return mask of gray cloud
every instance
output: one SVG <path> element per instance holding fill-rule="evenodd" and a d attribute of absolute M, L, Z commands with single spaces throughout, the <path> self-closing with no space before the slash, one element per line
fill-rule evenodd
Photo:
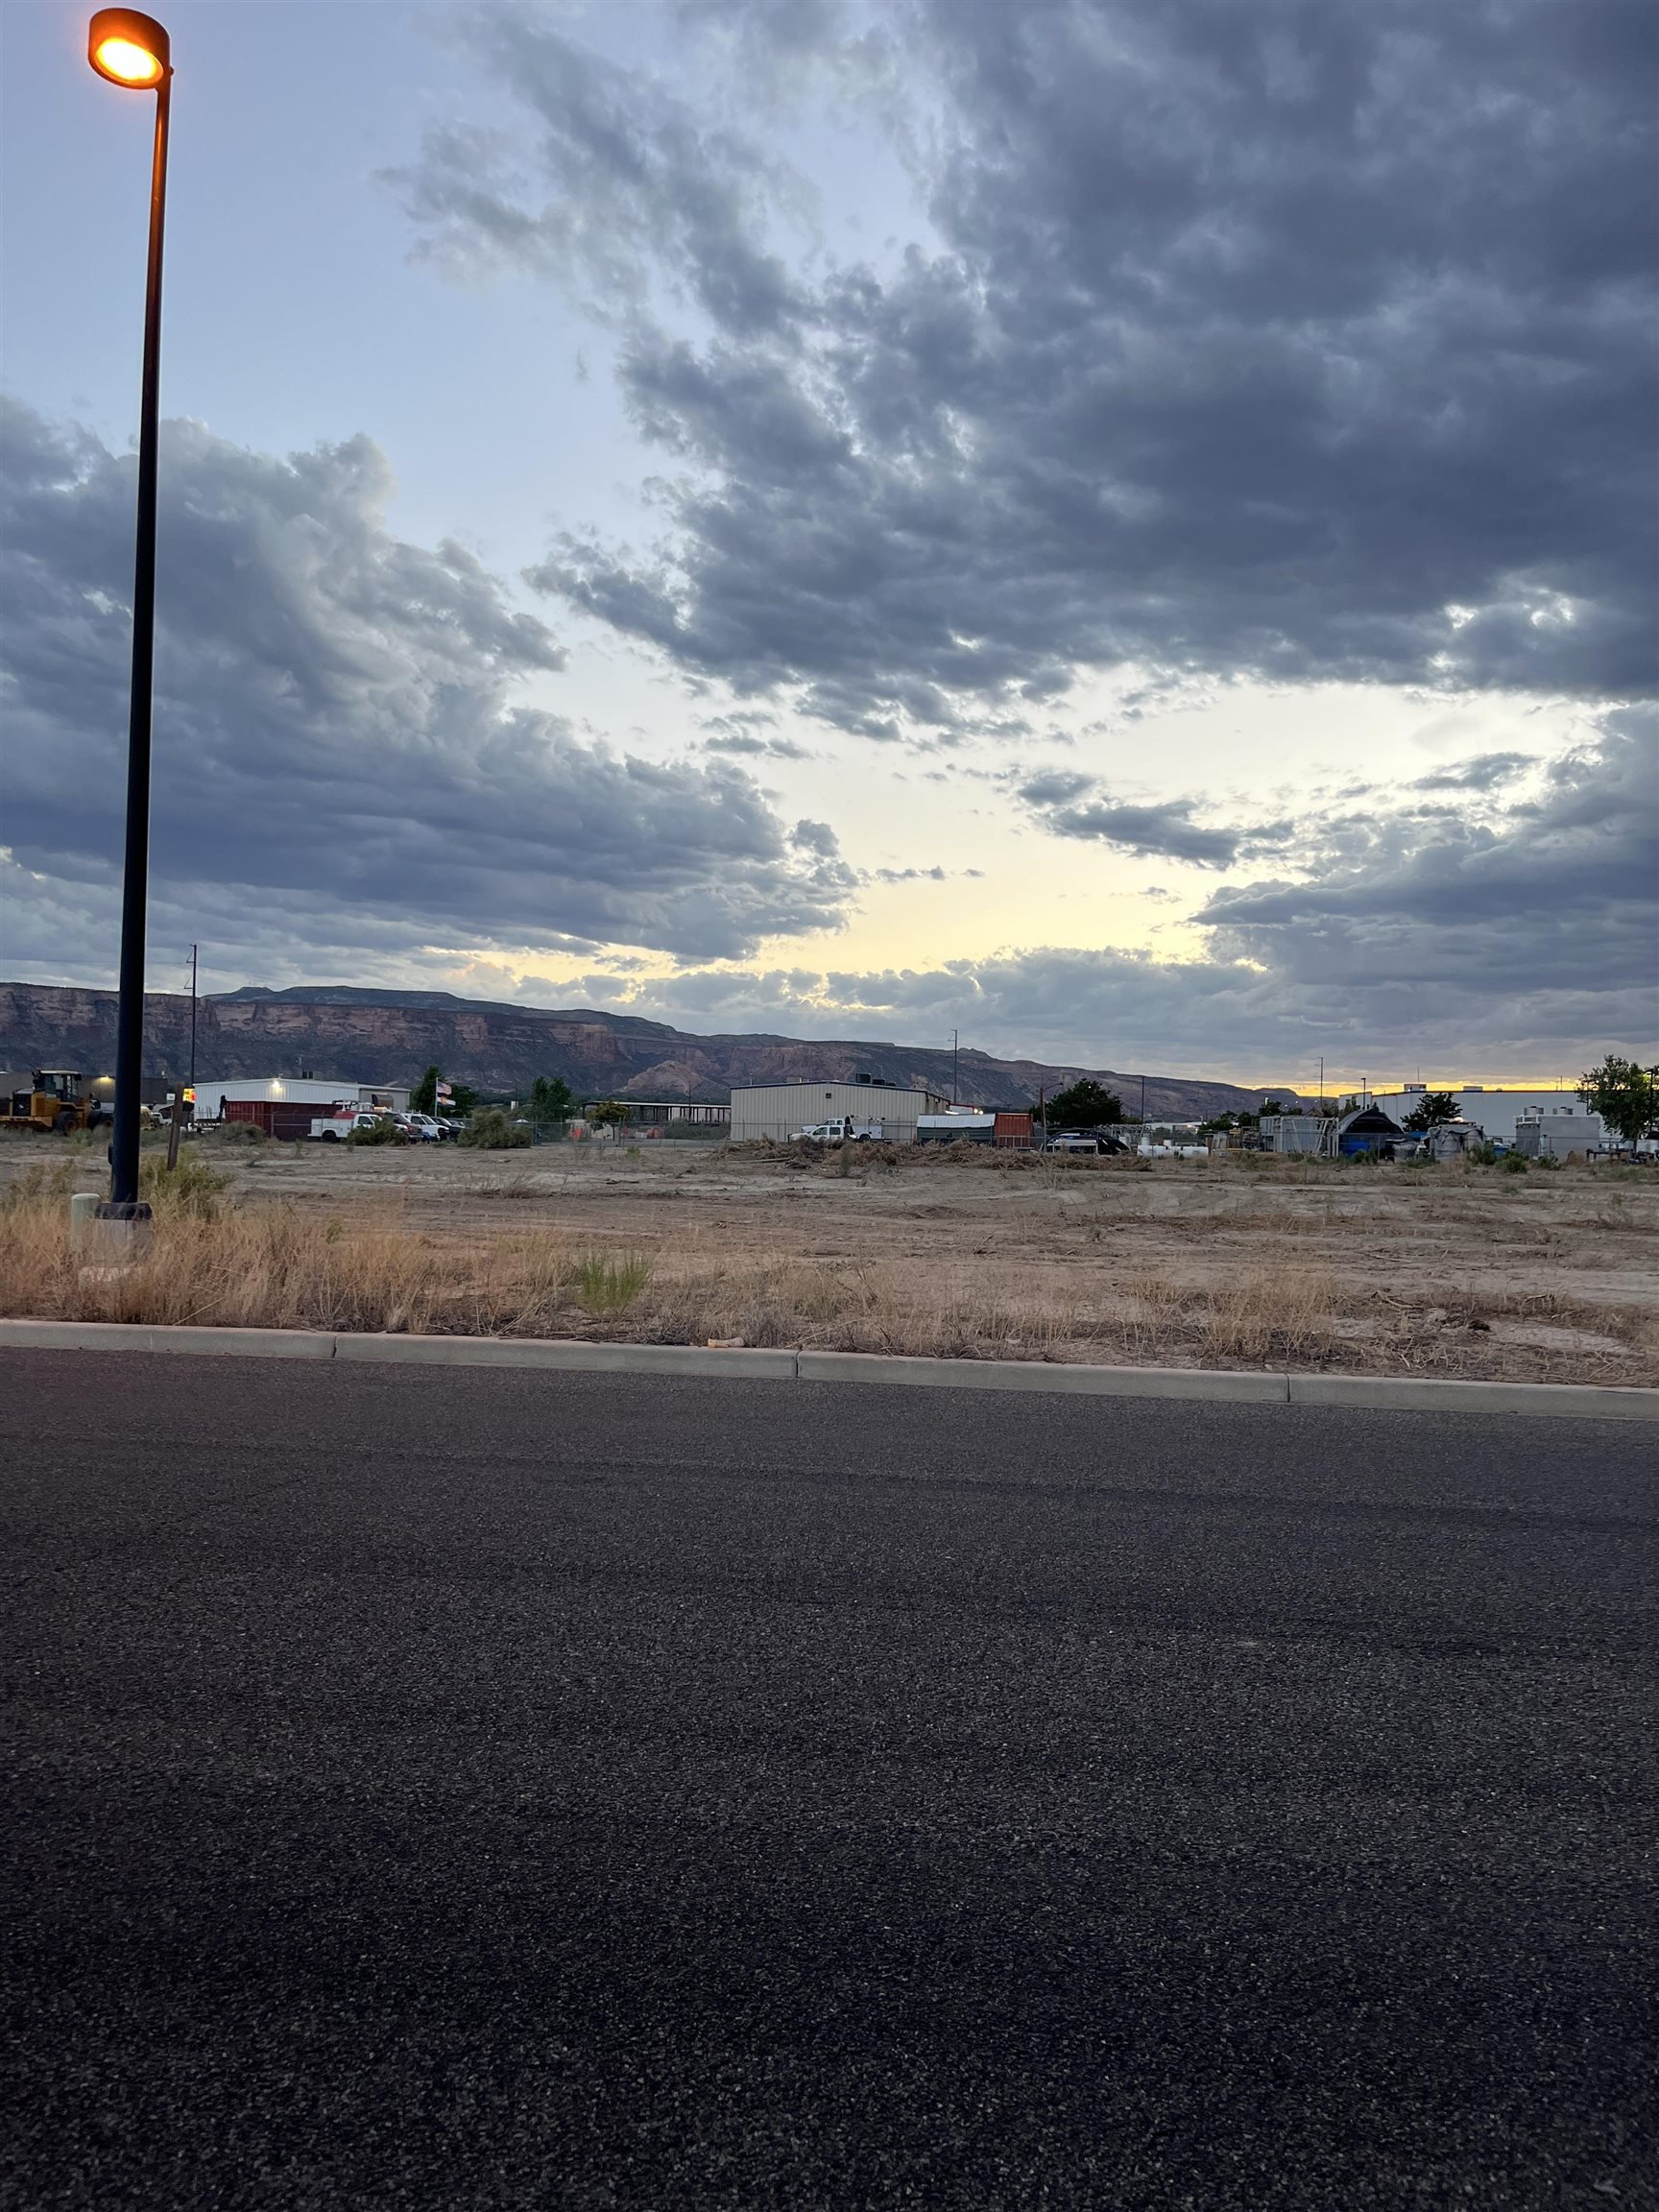
<path fill-rule="evenodd" d="M 761 242 L 766 206 L 792 190 L 789 171 L 643 73 L 625 70 L 564 35 L 548 16 L 517 5 L 469 11 L 463 36 L 482 61 L 518 93 L 537 126 L 529 158 L 504 132 L 445 127 L 429 131 L 416 165 L 385 176 L 422 232 L 424 252 L 452 274 L 469 276 L 499 267 L 526 268 L 571 284 L 602 314 L 642 307 L 663 274 L 723 327 L 746 336 L 778 330 L 798 311 L 798 296 L 782 261 Z"/>
<path fill-rule="evenodd" d="M 1420 992 L 1425 1005 L 1475 992 L 1500 999 L 1624 993 L 1652 1011 L 1659 988 L 1659 712 L 1632 708 L 1608 714 L 1599 738 L 1551 764 L 1543 796 L 1485 821 L 1447 808 L 1390 818 L 1352 818 L 1335 828 L 1324 865 L 1305 880 L 1223 887 L 1198 912 L 1218 949 L 1237 957 L 1270 962 L 1289 984 L 1355 990 L 1374 998 L 1395 992 L 1404 1010 Z"/>
<path fill-rule="evenodd" d="M 561 946 L 622 940 L 699 958 L 736 956 L 763 936 L 834 924 L 854 879 L 822 823 L 786 830 L 750 777 L 722 760 L 660 764 L 580 742 L 561 719 L 513 704 L 516 685 L 562 665 L 560 646 L 542 624 L 512 609 L 498 582 L 457 544 L 429 551 L 391 538 L 380 518 L 391 482 L 384 459 L 366 438 L 281 460 L 247 452 L 188 422 L 166 425 L 161 486 L 153 867 L 158 900 L 223 906 L 213 888 L 234 885 L 247 930 L 252 909 L 300 930 L 371 942 L 380 924 L 411 935 Z M 0 415 L 0 554 L 8 748 L 6 838 L 19 865 L 109 916 L 123 806 L 133 464 L 10 403 Z"/>
<path fill-rule="evenodd" d="M 1438 769 L 1414 780 L 1408 788 L 1425 791 L 1446 789 L 1484 792 L 1491 791 L 1515 779 L 1532 765 L 1530 756 L 1511 751 L 1499 751 L 1477 756 L 1463 762 Z"/>
<path fill-rule="evenodd" d="M 538 573 L 542 588 L 741 690 L 797 686 L 813 711 L 875 736 L 971 726 L 986 706 L 1055 696 L 1079 665 L 1145 660 L 1166 669 L 1552 688 L 1608 699 L 1654 686 L 1651 316 L 1654 11 L 1569 0 L 1039 0 L 1025 7 L 942 0 L 910 15 L 910 68 L 937 121 L 925 180 L 939 251 L 913 250 L 893 273 L 835 268 L 814 284 L 779 274 L 767 253 L 764 202 L 779 176 L 753 145 L 696 131 L 650 86 L 629 90 L 547 34 L 485 27 L 479 52 L 548 130 L 534 185 L 502 178 L 457 143 L 431 148 L 406 190 L 411 209 L 456 261 L 546 263 L 543 229 L 615 226 L 629 254 L 677 266 L 715 331 L 697 344 L 637 317 L 622 355 L 622 384 L 642 433 L 688 464 L 670 499 L 678 538 L 670 562 L 644 562 L 589 538 L 564 541 Z"/>
<path fill-rule="evenodd" d="M 1210 930 L 1207 955 L 1174 960 L 1115 949 L 1034 948 L 925 969 L 856 972 L 692 970 L 627 1000 L 637 1011 L 729 1028 L 749 1024 L 828 1035 L 937 1036 L 957 1025 L 977 1046 L 1078 1064 L 1291 1079 L 1310 1075 L 1319 1054 L 1348 1073 L 1399 1074 L 1423 1065 L 1473 1075 L 1499 1063 L 1523 1075 L 1571 1071 L 1613 1046 L 1647 1061 L 1659 1054 L 1659 841 L 1655 822 L 1659 714 L 1634 709 L 1608 714 L 1598 739 L 1551 764 L 1543 796 L 1479 824 L 1442 809 L 1330 823 L 1305 881 L 1220 888 L 1197 917 Z"/>
<path fill-rule="evenodd" d="M 1218 870 L 1287 844 L 1296 827 L 1288 820 L 1262 824 L 1212 824 L 1199 820 L 1197 802 L 1188 799 L 1135 804 L 1106 795 L 1084 799 L 1098 788 L 1095 778 L 1062 770 L 1045 770 L 1015 782 L 1015 794 L 1044 830 L 1057 836 L 1105 844 L 1139 856 L 1163 856 Z"/>
<path fill-rule="evenodd" d="M 1139 855 L 1156 855 L 1187 860 L 1201 866 L 1223 868 L 1231 865 L 1238 854 L 1241 838 L 1233 830 L 1206 827 L 1194 821 L 1191 802 L 1183 801 L 1142 805 L 1099 802 L 1053 810 L 1046 818 L 1046 827 L 1055 834 L 1083 840 L 1103 842 Z"/>

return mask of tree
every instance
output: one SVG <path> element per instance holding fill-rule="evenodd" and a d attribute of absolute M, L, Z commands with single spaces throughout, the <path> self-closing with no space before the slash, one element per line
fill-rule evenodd
<path fill-rule="evenodd" d="M 421 1078 L 413 1088 L 410 1094 L 410 1111 L 431 1116 L 436 1114 L 437 1099 L 436 1094 L 440 1073 L 439 1068 L 434 1065 L 428 1067 Z"/>
<path fill-rule="evenodd" d="M 1645 1134 L 1659 1113 L 1659 1088 L 1653 1072 L 1634 1061 L 1610 1053 L 1595 1068 L 1580 1076 L 1576 1095 L 1626 1142 L 1633 1143 Z"/>
<path fill-rule="evenodd" d="M 588 1109 L 586 1118 L 589 1121 L 603 1124 L 624 1124 L 628 1118 L 629 1109 L 625 1102 L 612 1099 L 598 1102 Z"/>
<path fill-rule="evenodd" d="M 1093 1079 L 1083 1078 L 1054 1095 L 1047 1103 L 1047 1126 L 1088 1130 L 1121 1123 L 1124 1110 L 1118 1096 Z"/>
<path fill-rule="evenodd" d="M 1461 1119 L 1461 1111 L 1457 1099 L 1451 1093 L 1426 1092 L 1410 1114 L 1406 1117 L 1403 1125 L 1407 1131 L 1426 1132 L 1435 1127 Z"/>
<path fill-rule="evenodd" d="M 538 1075 L 533 1083 L 530 1098 L 530 1119 L 538 1125 L 571 1119 L 575 1109 L 575 1096 L 564 1078 L 549 1078 Z"/>

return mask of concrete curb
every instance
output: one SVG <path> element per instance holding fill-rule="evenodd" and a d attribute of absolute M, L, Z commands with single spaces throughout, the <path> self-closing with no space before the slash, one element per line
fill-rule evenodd
<path fill-rule="evenodd" d="M 1407 1410 L 1659 1421 L 1659 1390 L 1626 1386 L 1548 1384 L 1318 1374 L 928 1358 L 830 1352 L 463 1337 L 0 1319 L 0 1349 L 165 1353 L 381 1363 L 722 1377 L 772 1382 L 840 1382 Z"/>
<path fill-rule="evenodd" d="M 1286 1376 L 1278 1373 L 1054 1363 L 1032 1361 L 951 1359 L 804 1351 L 796 1356 L 798 1378 L 801 1382 L 854 1382 L 1094 1395 L 1123 1395 L 1285 1403 L 1288 1395 Z"/>
<path fill-rule="evenodd" d="M 332 1338 L 335 1358 L 343 1361 L 680 1375 L 719 1375 L 732 1378 L 794 1382 L 798 1356 L 792 1351 L 743 1347 L 716 1351 L 700 1346 L 638 1345 L 574 1340 L 503 1339 L 454 1336 L 395 1335 L 342 1333 Z"/>
<path fill-rule="evenodd" d="M 334 1337 L 326 1333 L 263 1329 L 0 1319 L 0 1349 L 143 1352 L 222 1356 L 234 1355 L 276 1358 L 327 1360 L 334 1357 Z"/>

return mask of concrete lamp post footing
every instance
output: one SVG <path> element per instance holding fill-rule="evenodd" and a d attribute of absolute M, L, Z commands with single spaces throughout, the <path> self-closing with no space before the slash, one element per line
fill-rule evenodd
<path fill-rule="evenodd" d="M 93 1193 L 75 1193 L 70 1200 L 70 1237 L 72 1256 L 80 1265 L 106 1270 L 137 1264 L 149 1257 L 152 1240 L 152 1208 L 144 1201 L 120 1202 L 98 1199 Z"/>

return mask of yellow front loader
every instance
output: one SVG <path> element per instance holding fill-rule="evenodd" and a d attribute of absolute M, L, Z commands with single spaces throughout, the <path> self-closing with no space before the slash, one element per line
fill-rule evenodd
<path fill-rule="evenodd" d="M 0 1127 L 24 1128 L 63 1135 L 97 1126 L 110 1118 L 108 1108 L 97 1097 L 82 1095 L 80 1071 L 38 1069 L 33 1072 L 31 1089 L 15 1091 L 4 1101 L 7 1111 L 0 1115 Z"/>

